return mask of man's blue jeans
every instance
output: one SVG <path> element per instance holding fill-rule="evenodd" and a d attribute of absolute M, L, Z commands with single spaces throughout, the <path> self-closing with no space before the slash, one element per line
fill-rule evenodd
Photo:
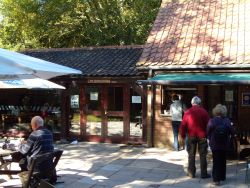
<path fill-rule="evenodd" d="M 179 129 L 181 122 L 182 121 L 172 121 L 172 126 L 174 138 L 174 141 L 173 146 L 176 151 L 180 150 L 179 149 L 179 144 L 178 139 Z"/>

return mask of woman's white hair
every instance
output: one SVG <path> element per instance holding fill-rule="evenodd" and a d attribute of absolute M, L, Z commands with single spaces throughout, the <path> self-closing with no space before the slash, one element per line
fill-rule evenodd
<path fill-rule="evenodd" d="M 217 115 L 225 117 L 227 114 L 227 110 L 226 106 L 221 104 L 218 104 L 213 108 L 212 112 L 214 116 L 219 116 Z"/>
<path fill-rule="evenodd" d="M 201 100 L 198 96 L 194 96 L 191 101 L 191 104 L 194 105 L 200 105 L 201 104 Z"/>

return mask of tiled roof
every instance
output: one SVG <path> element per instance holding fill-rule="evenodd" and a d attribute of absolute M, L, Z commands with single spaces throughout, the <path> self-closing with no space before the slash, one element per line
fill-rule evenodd
<path fill-rule="evenodd" d="M 131 76 L 135 76 L 139 75 L 136 69 L 136 64 L 138 61 L 142 52 L 143 46 L 123 46 L 121 47 L 96 47 L 69 49 L 71 48 L 65 49 L 56 49 L 30 50 L 22 52 L 23 53 L 35 57 L 66 66 L 77 69 L 82 71 L 82 76 L 110 76 L 114 77 Z"/>
<path fill-rule="evenodd" d="M 175 3 L 168 3 L 170 0 L 162 0 L 162 4 L 140 59 L 137 64 L 138 68 L 160 68 L 162 69 L 172 67 L 186 68 L 191 67 L 195 68 L 200 67 L 209 68 L 224 67 L 250 67 L 250 0 L 191 0 L 189 1 L 185 0 L 175 1 Z"/>

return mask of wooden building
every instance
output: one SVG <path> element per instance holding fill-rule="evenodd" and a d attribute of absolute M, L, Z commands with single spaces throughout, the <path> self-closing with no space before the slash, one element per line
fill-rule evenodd
<path fill-rule="evenodd" d="M 250 16 L 247 12 L 250 8 L 250 0 L 240 1 L 231 0 L 174 1 L 162 0 L 162 4 L 145 46 L 104 47 L 71 49 L 52 49 L 23 52 L 29 55 L 81 70 L 84 73 L 80 76 L 60 77 L 53 80 L 66 86 L 66 90 L 62 92 L 62 132 L 66 138 L 77 135 L 80 139 L 85 140 L 105 142 L 127 142 L 131 140 L 144 141 L 150 146 L 157 147 L 165 147 L 172 146 L 172 134 L 171 117 L 168 112 L 172 94 L 177 94 L 182 97 L 183 102 L 190 108 L 191 98 L 195 95 L 201 96 L 202 104 L 210 114 L 213 107 L 220 102 L 228 107 L 228 115 L 237 129 L 249 129 L 248 118 L 250 110 Z M 142 127 L 142 136 L 131 135 L 132 127 L 137 127 L 137 120 Z M 79 115 L 79 128 L 75 122 L 75 115 Z M 118 127 L 117 132 L 111 132 Z"/>
<path fill-rule="evenodd" d="M 219 103 L 227 105 L 228 111 L 228 115 L 237 129 L 250 129 L 250 125 L 248 122 L 248 116 L 250 113 L 250 15 L 246 10 L 250 10 L 250 0 L 241 1 L 225 0 L 179 1 L 174 1 L 162 0 L 161 7 L 145 46 L 137 67 L 140 72 L 148 77 L 148 80 L 141 80 L 137 82 L 147 88 L 147 125 L 148 135 L 147 140 L 149 145 L 156 147 L 161 147 L 172 146 L 172 138 L 171 117 L 168 112 L 172 94 L 179 94 L 182 98 L 184 103 L 189 107 L 191 99 L 195 94 L 202 98 L 203 105 L 212 116 L 211 111 L 214 106 Z"/>
<path fill-rule="evenodd" d="M 142 142 L 146 137 L 146 131 L 142 126 L 142 101 L 146 101 L 141 98 L 142 94 L 142 88 L 137 85 L 136 80 L 145 79 L 137 70 L 135 66 L 139 59 L 143 49 L 142 46 L 123 46 L 121 47 L 103 47 L 67 49 L 57 49 L 31 50 L 23 52 L 28 55 L 50 61 L 59 64 L 74 68 L 82 71 L 81 75 L 64 76 L 55 78 L 54 81 L 65 86 L 66 90 L 61 91 L 61 132 L 63 138 L 72 139 L 76 138 L 87 141 L 110 142 L 128 143 L 129 142 Z"/>

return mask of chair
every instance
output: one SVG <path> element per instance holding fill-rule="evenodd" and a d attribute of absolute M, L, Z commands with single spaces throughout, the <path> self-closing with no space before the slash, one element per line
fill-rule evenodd
<path fill-rule="evenodd" d="M 241 150 L 242 151 L 245 149 L 250 149 L 250 131 L 248 130 L 236 129 L 236 135 L 235 139 L 237 152 L 237 157 L 239 161 L 240 159 Z"/>
<path fill-rule="evenodd" d="M 45 180 L 41 179 L 40 182 L 39 186 L 37 187 L 40 188 L 55 188 L 55 186 L 54 186 Z"/>
<path fill-rule="evenodd" d="M 63 150 L 55 150 L 51 153 L 47 153 L 37 156 L 32 159 L 30 169 L 28 172 L 27 181 L 23 183 L 24 188 L 32 187 L 37 187 L 37 183 L 39 183 L 41 179 L 48 179 L 50 182 L 54 172 L 55 177 L 56 175 L 55 170 L 59 160 L 63 152 Z M 43 162 L 50 159 L 54 160 L 53 161 L 53 164 L 51 168 L 46 170 L 46 172 L 36 172 L 35 169 L 35 165 L 40 162 Z M 55 180 L 56 181 L 52 183 L 54 183 L 57 181 Z"/>
<path fill-rule="evenodd" d="M 39 185 L 41 180 L 44 179 L 47 181 L 51 181 L 52 175 L 56 176 L 56 166 L 63 152 L 63 150 L 55 150 L 52 152 L 39 155 L 32 158 L 29 170 L 27 171 L 19 172 L 21 171 L 9 171 L 8 174 L 18 174 L 20 178 L 22 185 L 23 188 L 37 188 Z M 39 172 L 35 171 L 35 167 L 37 163 L 43 162 L 51 159 L 53 160 L 53 164 L 50 169 L 47 169 L 46 172 Z M 1 184 L 1 186 L 5 187 L 4 184 Z M 55 180 L 53 183 L 57 182 L 56 181 L 56 178 Z"/>

